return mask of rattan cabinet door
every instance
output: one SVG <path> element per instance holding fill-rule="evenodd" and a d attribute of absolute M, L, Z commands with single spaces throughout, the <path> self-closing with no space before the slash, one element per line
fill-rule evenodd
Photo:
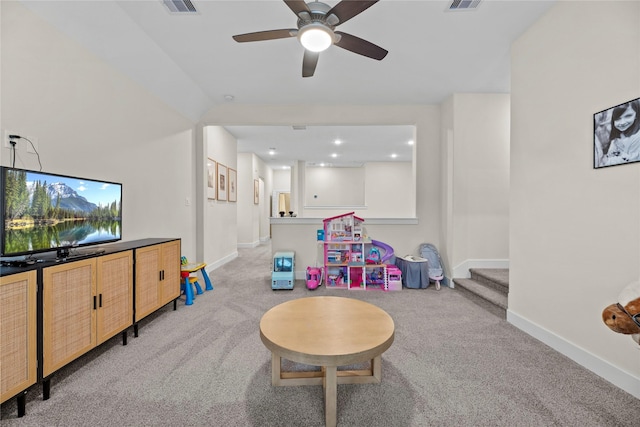
<path fill-rule="evenodd" d="M 132 325 L 133 321 L 133 251 L 126 251 L 103 256 L 97 258 L 97 297 L 98 301 L 97 318 L 97 344 L 100 344 Z"/>
<path fill-rule="evenodd" d="M 162 290 L 161 295 L 161 306 L 174 300 L 180 296 L 180 258 L 181 252 L 180 241 L 172 241 L 162 245 L 162 279 L 160 285 Z"/>
<path fill-rule="evenodd" d="M 96 312 L 94 308 L 94 296 L 96 296 L 96 258 L 77 261 L 43 269 L 43 376 L 47 376 L 96 346 L 96 336 L 95 332 Z"/>
<path fill-rule="evenodd" d="M 7 276 L 0 277 L 0 402 L 4 402 L 32 385 L 36 383 L 37 372 L 36 329 L 36 270 Z"/>
<path fill-rule="evenodd" d="M 161 296 L 159 284 L 161 277 L 161 260 L 162 244 L 136 249 L 135 262 L 135 323 L 160 307 Z"/>

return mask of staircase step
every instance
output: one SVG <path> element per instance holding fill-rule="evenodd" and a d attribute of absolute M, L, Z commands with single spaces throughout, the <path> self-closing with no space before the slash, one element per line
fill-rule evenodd
<path fill-rule="evenodd" d="M 501 293 L 506 296 L 508 294 L 509 284 L 509 270 L 507 269 L 472 268 L 470 270 L 471 279 L 481 284 L 491 288 Z"/>
<path fill-rule="evenodd" d="M 502 292 L 487 286 L 472 279 L 460 278 L 462 279 L 453 279 L 455 286 L 455 288 L 461 290 L 467 297 L 471 297 L 474 301 L 489 311 L 502 318 L 506 318 L 506 312 L 508 300 L 507 295 Z"/>

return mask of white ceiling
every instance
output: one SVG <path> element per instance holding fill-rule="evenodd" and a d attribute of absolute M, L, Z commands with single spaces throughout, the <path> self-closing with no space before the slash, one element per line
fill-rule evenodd
<path fill-rule="evenodd" d="M 234 42 L 232 35 L 272 29 L 296 28 L 296 17 L 282 0 L 192 0 L 197 14 L 174 14 L 159 0 L 44 1 L 20 0 L 23 4 L 153 93 L 188 118 L 198 122 L 210 108 L 223 104 L 336 105 L 359 105 L 438 104 L 453 93 L 505 93 L 509 91 L 510 44 L 546 11 L 555 1 L 483 0 L 475 10 L 451 12 L 447 10 L 452 0 L 382 0 L 337 28 L 385 48 L 390 53 L 380 62 L 333 46 L 321 54 L 314 77 L 301 78 L 303 49 L 296 38 L 246 43 Z M 327 161 L 327 141 L 342 133 L 345 143 L 341 157 L 332 162 L 388 161 L 391 148 L 405 146 L 412 126 L 398 126 L 383 130 L 380 126 L 328 128 L 294 132 L 288 127 L 234 127 L 227 129 L 238 138 L 239 151 L 255 151 L 271 165 L 281 164 L 289 151 L 294 159 L 314 162 Z M 268 147 L 277 147 L 277 162 L 264 153 Z M 348 154 L 348 147 L 356 147 L 354 157 Z M 363 158 L 365 152 L 380 156 Z M 332 7 L 338 1 L 325 1 Z"/>
<path fill-rule="evenodd" d="M 367 162 L 394 161 L 412 161 L 415 130 L 414 125 L 394 126 L 359 126 L 306 126 L 303 130 L 295 129 L 291 126 L 224 126 L 238 141 L 238 152 L 253 152 L 273 167 L 284 166 L 292 166 L 296 160 L 304 160 L 311 166 L 359 166 Z M 275 149 L 270 155 L 271 148 Z M 341 144 L 336 144 L 337 139 Z"/>

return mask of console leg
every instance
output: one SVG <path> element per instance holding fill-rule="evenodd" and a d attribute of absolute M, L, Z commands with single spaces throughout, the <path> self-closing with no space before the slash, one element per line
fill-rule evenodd
<path fill-rule="evenodd" d="M 127 344 L 127 337 L 128 339 L 127 329 L 125 329 L 122 333 L 122 338 L 123 346 L 126 346 Z"/>
<path fill-rule="evenodd" d="M 138 323 L 136 323 L 133 325 L 134 329 L 134 337 L 138 338 Z"/>
<path fill-rule="evenodd" d="M 43 389 L 43 400 L 48 400 L 50 397 L 50 378 L 48 378 L 44 380 L 43 381 L 42 385 Z"/>
<path fill-rule="evenodd" d="M 173 310 L 176 311 L 177 309 L 177 303 L 178 299 L 174 299 L 173 302 Z"/>
<path fill-rule="evenodd" d="M 17 396 L 17 400 L 18 418 L 23 417 L 26 413 L 26 399 L 27 391 L 25 390 Z"/>

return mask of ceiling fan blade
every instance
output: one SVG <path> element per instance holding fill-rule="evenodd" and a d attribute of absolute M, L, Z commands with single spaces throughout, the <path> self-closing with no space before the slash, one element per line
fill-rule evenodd
<path fill-rule="evenodd" d="M 306 12 L 308 19 L 310 19 L 310 10 L 307 5 L 305 1 L 301 0 L 284 0 L 284 1 L 291 10 L 300 18 L 300 14 Z"/>
<path fill-rule="evenodd" d="M 340 39 L 334 44 L 337 46 L 355 53 L 377 60 L 382 60 L 387 55 L 388 51 L 370 42 L 347 33 L 336 31 L 335 34 L 339 35 Z"/>
<path fill-rule="evenodd" d="M 309 77 L 313 76 L 316 68 L 319 57 L 319 53 L 309 51 L 305 49 L 304 53 L 302 71 L 302 77 Z"/>
<path fill-rule="evenodd" d="M 327 12 L 326 16 L 330 16 L 332 14 L 338 17 L 339 21 L 338 25 L 343 23 L 354 17 L 370 7 L 374 4 L 378 2 L 379 0 L 366 1 L 362 0 L 343 0 L 336 5 L 328 12 Z"/>
<path fill-rule="evenodd" d="M 242 34 L 233 36 L 233 39 L 238 42 L 249 42 L 269 40 L 286 38 L 295 37 L 298 31 L 297 29 L 281 29 L 277 30 L 271 30 Z"/>

